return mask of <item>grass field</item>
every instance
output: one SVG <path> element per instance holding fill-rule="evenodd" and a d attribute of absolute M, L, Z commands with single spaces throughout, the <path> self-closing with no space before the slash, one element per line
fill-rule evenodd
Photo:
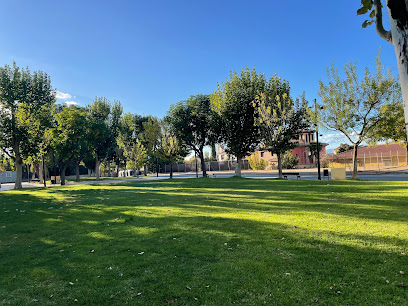
<path fill-rule="evenodd" d="M 93 185 L 81 185 L 0 193 L 0 304 L 76 304 L 205 305 L 257 305 L 264 304 L 275 305 L 311 304 L 334 305 L 408 305 L 408 182 L 329 181 L 229 179 L 181 179 Z"/>

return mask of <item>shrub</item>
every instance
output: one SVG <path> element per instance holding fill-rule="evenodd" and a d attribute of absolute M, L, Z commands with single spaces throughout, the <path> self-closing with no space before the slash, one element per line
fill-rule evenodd
<path fill-rule="evenodd" d="M 247 158 L 249 162 L 250 167 L 254 170 L 265 170 L 268 162 L 260 158 L 260 156 L 256 153 L 255 153 L 253 154 Z"/>
<path fill-rule="evenodd" d="M 285 169 L 294 169 L 297 165 L 299 161 L 299 159 L 298 157 L 293 155 L 290 151 L 287 151 L 282 157 L 282 167 Z"/>

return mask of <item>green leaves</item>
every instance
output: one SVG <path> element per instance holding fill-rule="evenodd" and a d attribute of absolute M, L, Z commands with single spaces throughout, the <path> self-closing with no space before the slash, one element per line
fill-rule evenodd
<path fill-rule="evenodd" d="M 375 22 L 372 20 L 371 21 L 365 20 L 362 25 L 362 28 L 365 28 L 369 26 Z"/>
<path fill-rule="evenodd" d="M 363 15 L 369 12 L 370 12 L 369 17 L 372 19 L 375 17 L 375 9 L 373 9 L 373 0 L 361 0 L 361 3 L 362 7 L 357 10 L 357 15 Z M 374 20 L 365 20 L 362 25 L 362 28 L 366 28 L 366 27 L 371 25 L 374 21 Z"/>

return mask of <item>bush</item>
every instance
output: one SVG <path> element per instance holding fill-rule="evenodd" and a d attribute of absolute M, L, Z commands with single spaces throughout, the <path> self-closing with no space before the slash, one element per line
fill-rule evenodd
<path fill-rule="evenodd" d="M 265 170 L 267 165 L 267 161 L 261 159 L 257 153 L 255 153 L 253 154 L 247 158 L 249 162 L 250 167 L 254 170 Z"/>
<path fill-rule="evenodd" d="M 291 155 L 293 154 L 289 151 L 287 151 L 282 157 L 282 168 L 287 169 L 294 169 L 297 165 L 299 161 L 299 159 L 297 156 Z"/>

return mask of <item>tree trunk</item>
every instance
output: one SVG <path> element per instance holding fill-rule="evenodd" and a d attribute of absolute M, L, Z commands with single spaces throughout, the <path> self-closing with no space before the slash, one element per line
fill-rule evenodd
<path fill-rule="evenodd" d="M 237 156 L 237 162 L 235 170 L 235 172 L 234 176 L 239 177 L 241 177 L 241 165 L 242 161 L 241 157 Z"/>
<path fill-rule="evenodd" d="M 65 174 L 67 166 L 67 164 L 65 164 L 65 166 L 64 164 L 60 173 L 60 178 L 61 186 L 66 184 L 65 179 L 66 181 L 65 176 Z"/>
<path fill-rule="evenodd" d="M 111 162 L 112 161 L 108 160 L 108 177 L 111 177 L 111 167 L 110 166 Z"/>
<path fill-rule="evenodd" d="M 22 159 L 19 153 L 19 148 L 18 146 L 18 151 L 15 150 L 15 160 L 16 176 L 16 180 L 15 184 L 14 189 L 22 189 Z"/>
<path fill-rule="evenodd" d="M 43 177 L 43 184 L 45 188 L 46 186 L 46 179 L 47 179 L 46 175 L 45 166 L 44 155 L 42 155 L 42 163 L 41 170 Z"/>
<path fill-rule="evenodd" d="M 279 152 L 277 153 L 278 165 L 278 174 L 280 179 L 284 178 L 283 177 L 282 170 L 282 166 L 281 153 Z"/>
<path fill-rule="evenodd" d="M 95 172 L 96 180 L 99 181 L 100 179 L 100 161 L 98 156 L 96 156 L 95 165 Z"/>
<path fill-rule="evenodd" d="M 357 158 L 358 150 L 358 144 L 354 144 L 353 155 L 353 166 L 352 179 L 357 179 L 358 177 L 357 173 L 358 169 L 358 162 Z"/>
<path fill-rule="evenodd" d="M 173 170 L 172 166 L 173 164 L 171 160 L 170 165 L 170 178 L 173 178 Z"/>
<path fill-rule="evenodd" d="M 80 182 L 80 174 L 79 161 L 77 161 L 75 162 L 76 168 L 76 180 L 74 181 L 79 182 Z"/>
<path fill-rule="evenodd" d="M 147 166 L 148 165 L 144 164 L 144 176 L 147 176 Z"/>
<path fill-rule="evenodd" d="M 203 177 L 207 177 L 207 175 L 205 161 L 203 150 L 202 148 L 199 152 L 199 156 L 201 164 L 202 171 L 203 175 Z"/>
<path fill-rule="evenodd" d="M 388 12 L 391 28 L 392 44 L 394 45 L 397 61 L 403 101 L 404 106 L 405 124 L 407 128 L 408 126 L 408 46 L 408 0 L 387 0 L 386 3 L 388 8 Z M 406 130 L 408 140 L 408 128 Z M 382 38 L 387 39 L 380 34 L 379 33 Z"/>
<path fill-rule="evenodd" d="M 211 155 L 213 160 L 217 160 L 216 145 L 214 142 L 211 146 Z"/>

